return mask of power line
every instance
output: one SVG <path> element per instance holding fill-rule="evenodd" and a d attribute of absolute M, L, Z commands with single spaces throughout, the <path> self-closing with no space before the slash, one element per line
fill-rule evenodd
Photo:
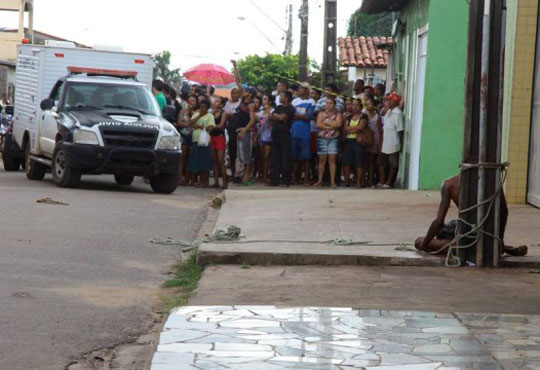
<path fill-rule="evenodd" d="M 259 32 L 263 37 L 279 51 L 280 51 L 279 47 L 273 43 L 271 39 L 267 36 L 266 35 L 254 22 L 250 21 L 250 22 Z"/>
<path fill-rule="evenodd" d="M 238 19 L 242 21 L 246 21 L 253 25 L 263 37 L 279 51 L 280 50 L 266 34 L 258 27 L 256 23 L 251 20 L 251 19 L 243 17 L 244 16 L 239 16 Z"/>
<path fill-rule="evenodd" d="M 257 5 L 255 4 L 253 0 L 249 0 L 250 4 L 253 6 L 275 25 L 282 31 L 285 33 L 288 31 L 281 27 L 281 25 L 272 18 L 263 10 Z"/>

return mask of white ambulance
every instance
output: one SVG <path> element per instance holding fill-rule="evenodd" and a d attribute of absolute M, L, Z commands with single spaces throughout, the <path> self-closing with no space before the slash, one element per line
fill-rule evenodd
<path fill-rule="evenodd" d="M 152 61 L 149 55 L 134 54 L 113 50 L 85 49 L 77 48 L 71 43 L 50 42 L 44 46 L 19 45 L 16 70 L 15 107 L 11 136 L 4 147 L 3 158 L 5 170 L 18 170 L 21 164 L 25 167 L 27 177 L 32 180 L 41 180 L 50 168 L 55 183 L 62 187 L 76 186 L 84 174 L 114 174 L 117 184 L 130 186 L 135 176 L 147 176 L 153 190 L 162 193 L 172 193 L 177 187 L 181 154 L 180 136 L 172 124 L 162 116 L 175 113 L 166 110 L 162 113 L 150 90 L 152 75 Z"/>

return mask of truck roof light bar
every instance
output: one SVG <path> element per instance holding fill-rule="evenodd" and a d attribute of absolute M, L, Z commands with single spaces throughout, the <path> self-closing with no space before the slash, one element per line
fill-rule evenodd
<path fill-rule="evenodd" d="M 74 75 L 81 74 L 85 74 L 88 76 L 102 76 L 113 77 L 126 78 L 131 78 L 135 79 L 138 73 L 137 71 L 119 70 L 100 69 L 85 67 L 80 67 L 70 66 L 66 68 L 69 72 L 69 76 Z"/>

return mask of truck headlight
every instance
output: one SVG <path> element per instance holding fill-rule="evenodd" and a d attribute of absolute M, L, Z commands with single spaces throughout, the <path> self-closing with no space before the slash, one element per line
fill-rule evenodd
<path fill-rule="evenodd" d="M 74 134 L 74 143 L 80 144 L 99 145 L 99 142 L 97 136 L 94 132 L 83 130 L 76 130 Z"/>
<path fill-rule="evenodd" d="M 181 148 L 181 137 L 179 136 L 165 136 L 160 139 L 158 147 L 159 150 L 180 150 Z"/>

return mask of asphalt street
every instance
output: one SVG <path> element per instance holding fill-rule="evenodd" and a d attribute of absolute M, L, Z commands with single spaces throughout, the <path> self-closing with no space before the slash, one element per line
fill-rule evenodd
<path fill-rule="evenodd" d="M 0 289 L 0 370 L 47 369 L 58 370 L 91 351 L 131 341 L 151 328 L 153 323 L 152 310 L 159 301 L 160 284 L 168 278 L 167 272 L 179 256 L 178 247 L 150 244 L 149 240 L 155 237 L 194 238 L 205 217 L 208 202 L 215 193 L 211 190 L 180 188 L 173 195 L 156 195 L 139 178 L 132 186 L 125 188 L 116 185 L 112 176 L 87 176 L 79 189 L 63 189 L 55 187 L 49 173 L 44 181 L 36 182 L 27 180 L 24 173 L 5 173 L 2 168 L 0 172 Z M 68 205 L 37 203 L 42 198 L 50 198 Z"/>

